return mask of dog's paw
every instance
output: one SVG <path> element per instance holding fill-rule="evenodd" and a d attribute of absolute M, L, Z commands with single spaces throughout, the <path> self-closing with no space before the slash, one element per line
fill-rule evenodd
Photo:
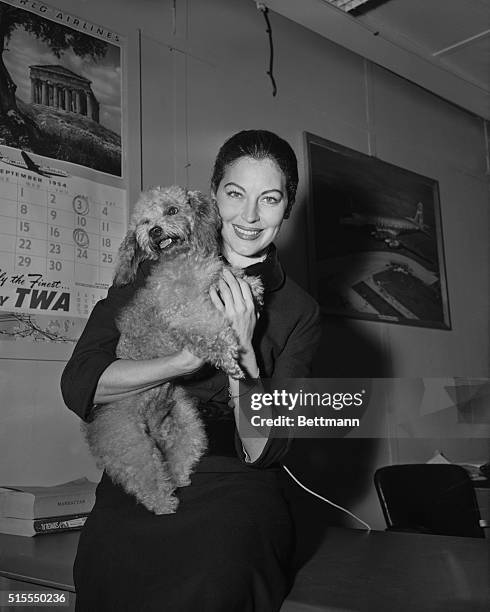
<path fill-rule="evenodd" d="M 190 485 L 191 484 L 191 480 L 189 476 L 183 476 L 183 475 L 177 478 L 176 477 L 175 483 L 176 487 L 185 487 Z"/>
<path fill-rule="evenodd" d="M 262 281 L 261 281 L 260 277 L 254 276 L 246 277 L 247 282 L 248 282 L 251 289 L 252 294 L 255 300 L 257 306 L 263 306 L 263 294 L 264 290 Z"/>
<path fill-rule="evenodd" d="M 157 515 L 171 514 L 175 513 L 178 507 L 179 503 L 178 498 L 173 495 L 170 495 L 153 501 L 153 503 L 148 504 L 144 504 L 150 511 Z"/>
<path fill-rule="evenodd" d="M 225 373 L 233 378 L 239 379 L 243 379 L 245 376 L 243 371 L 235 360 L 226 360 L 228 361 L 223 360 L 221 366 Z"/>
<path fill-rule="evenodd" d="M 264 284 L 259 276 L 250 276 L 246 275 L 243 269 L 231 268 L 232 273 L 238 278 L 242 279 L 249 285 L 251 292 L 253 296 L 256 307 L 261 307 L 263 303 Z"/>

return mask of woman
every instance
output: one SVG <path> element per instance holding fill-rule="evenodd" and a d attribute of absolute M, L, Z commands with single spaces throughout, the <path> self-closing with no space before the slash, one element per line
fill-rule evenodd
<path fill-rule="evenodd" d="M 142 269 L 134 285 L 110 289 L 107 298 L 97 304 L 62 376 L 62 391 L 68 407 L 87 420 L 92 407 L 137 393 L 139 389 L 175 379 L 199 399 L 199 409 L 208 434 L 209 448 L 192 477 L 191 485 L 178 489 L 180 504 L 176 514 L 154 516 L 104 474 L 97 490 L 96 504 L 82 532 L 74 569 L 78 612 L 138 610 L 174 612 L 271 612 L 278 610 L 290 587 L 288 571 L 292 552 L 292 521 L 278 481 L 279 462 L 288 450 L 288 440 L 276 438 L 271 430 L 258 437 L 241 439 L 237 427 L 240 410 L 238 384 L 185 350 L 172 356 L 143 361 L 117 360 L 114 354 L 118 339 L 115 316 L 146 278 Z M 307 377 L 319 336 L 318 308 L 314 300 L 284 274 L 273 243 L 294 202 L 298 180 L 296 156 L 288 143 L 269 131 L 242 131 L 227 140 L 217 155 L 210 188 L 222 218 L 222 254 L 232 265 L 247 269 L 248 274 L 261 276 L 265 287 L 264 307 L 257 318 L 248 286 L 226 271 L 218 286 L 209 293 L 213 302 L 231 321 L 242 345 L 241 365 L 254 385 L 260 385 L 260 377 Z"/>

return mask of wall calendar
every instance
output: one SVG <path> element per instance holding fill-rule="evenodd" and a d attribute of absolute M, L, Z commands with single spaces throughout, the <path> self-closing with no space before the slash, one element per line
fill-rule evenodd
<path fill-rule="evenodd" d="M 46 4 L 21 0 L 0 0 L 0 50 L 0 169 L 0 356 L 10 358 L 64 360 L 70 353 L 96 303 L 105 296 L 111 283 L 119 245 L 126 231 L 127 215 L 127 180 L 123 147 L 127 132 L 127 121 L 123 119 L 123 101 L 127 93 L 123 83 L 126 41 L 115 32 Z"/>

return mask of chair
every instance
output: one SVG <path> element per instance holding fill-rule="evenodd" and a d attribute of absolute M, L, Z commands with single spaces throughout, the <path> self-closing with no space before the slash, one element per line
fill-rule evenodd
<path fill-rule="evenodd" d="M 458 536 L 463 536 L 483 538 L 484 533 L 480 523 L 480 514 L 472 482 L 467 472 L 460 466 L 449 464 L 411 464 L 409 465 L 396 465 L 379 468 L 374 475 L 374 481 L 387 526 L 387 530 Z"/>

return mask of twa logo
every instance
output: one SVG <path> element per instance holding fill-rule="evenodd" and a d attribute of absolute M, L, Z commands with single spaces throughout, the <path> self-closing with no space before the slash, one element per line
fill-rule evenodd
<path fill-rule="evenodd" d="M 24 288 L 16 288 L 17 299 L 13 307 L 20 308 L 26 308 L 35 309 L 43 311 L 61 311 L 69 312 L 70 306 L 70 294 L 66 292 L 62 292 L 51 290 L 44 290 Z"/>

